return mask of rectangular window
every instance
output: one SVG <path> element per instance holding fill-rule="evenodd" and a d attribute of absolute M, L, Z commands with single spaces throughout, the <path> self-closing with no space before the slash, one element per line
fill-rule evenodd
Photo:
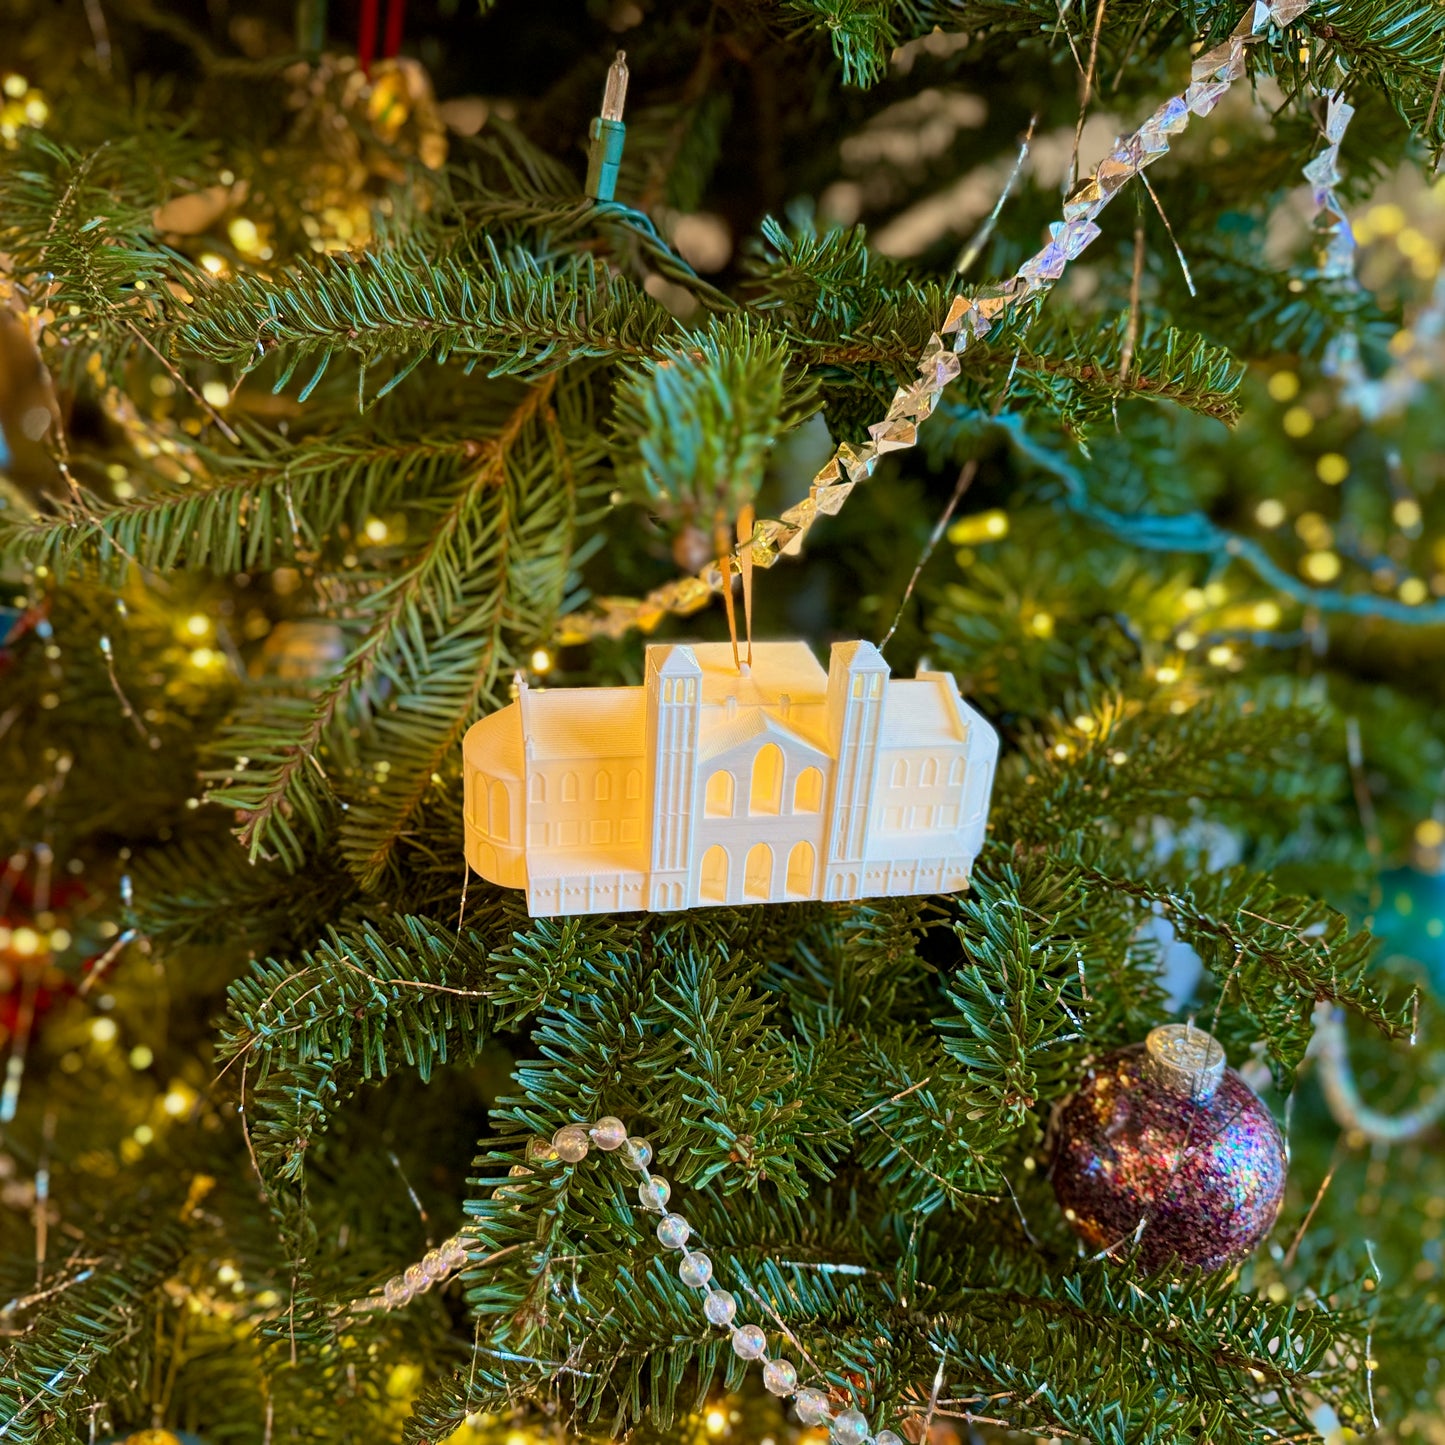
<path fill-rule="evenodd" d="M 884 827 L 886 831 L 901 831 L 903 822 L 903 810 L 899 807 L 890 807 L 885 810 Z"/>
<path fill-rule="evenodd" d="M 576 820 L 563 820 L 559 826 L 559 847 L 569 848 L 578 846 L 580 841 L 580 823 Z"/>
<path fill-rule="evenodd" d="M 640 819 L 630 818 L 621 820 L 619 828 L 619 841 L 623 843 L 635 843 L 640 841 L 641 835 Z"/>
<path fill-rule="evenodd" d="M 852 687 L 852 697 L 858 698 L 863 696 L 865 679 L 860 675 L 854 677 Z"/>
<path fill-rule="evenodd" d="M 528 846 L 535 848 L 546 848 L 549 842 L 548 833 L 548 824 L 541 822 L 532 822 L 528 824 L 527 835 Z"/>
<path fill-rule="evenodd" d="M 956 804 L 940 806 L 938 825 L 943 828 L 948 829 L 956 828 L 958 824 L 959 810 Z"/>
<path fill-rule="evenodd" d="M 876 674 L 871 678 L 870 689 L 870 695 L 876 698 L 881 695 L 883 678 L 881 674 Z"/>
<path fill-rule="evenodd" d="M 591 820 L 589 832 L 589 841 L 593 844 L 606 844 L 611 842 L 611 825 L 610 820 L 603 819 Z"/>

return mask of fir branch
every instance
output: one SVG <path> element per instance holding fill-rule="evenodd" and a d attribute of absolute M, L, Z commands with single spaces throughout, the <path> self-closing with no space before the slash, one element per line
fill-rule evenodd
<path fill-rule="evenodd" d="M 1237 1044 L 1263 1038 L 1279 1086 L 1287 1088 L 1309 1045 L 1315 1003 L 1328 1002 L 1350 1009 L 1390 1038 L 1410 1037 L 1419 1001 L 1413 993 L 1401 1001 L 1392 1000 L 1367 978 L 1374 942 L 1368 932 L 1352 931 L 1346 916 L 1319 900 L 1282 895 L 1270 879 L 1242 866 L 1171 882 L 1146 881 L 1132 874 L 1118 852 L 1082 842 L 1060 852 L 1080 859 L 1080 881 L 1088 888 L 1130 896 L 1161 910 L 1181 939 L 1192 945 L 1217 978 L 1224 1004 L 1244 1017 L 1243 1028 L 1227 1015 L 1223 1022 L 1226 1039 Z"/>
<path fill-rule="evenodd" d="M 622 485 L 670 518 L 691 521 L 709 535 L 719 524 L 727 524 L 756 492 L 767 455 L 777 437 L 803 421 L 817 407 L 816 384 L 805 376 L 788 375 L 788 351 L 781 338 L 743 318 L 729 318 L 667 344 L 640 366 L 624 369 L 615 394 L 612 441 L 617 455 L 617 476 Z"/>
<path fill-rule="evenodd" d="M 391 669 L 418 684 L 427 671 L 429 618 L 464 614 L 471 589 L 498 589 L 506 561 L 494 523 L 513 448 L 545 406 L 556 382 L 550 376 L 526 391 L 502 431 L 482 445 L 482 456 L 452 497 L 426 543 L 409 566 L 375 594 L 366 607 L 367 633 L 313 702 L 273 710 L 232 729 L 225 742 L 248 761 L 247 770 L 220 774 L 209 795 L 210 802 L 239 811 L 243 819 L 237 833 L 255 859 L 272 850 L 289 866 L 297 866 L 305 849 L 304 836 L 319 833 L 332 787 L 317 757 L 348 707 Z M 293 729 L 299 714 L 306 718 L 298 736 Z"/>
<path fill-rule="evenodd" d="M 504 255 L 488 240 L 484 255 L 429 258 L 410 245 L 296 266 L 273 281 L 246 274 L 226 283 L 198 276 L 190 305 L 177 304 L 161 334 L 174 353 L 252 369 L 275 351 L 288 357 L 278 390 L 304 359 L 321 358 L 312 385 L 333 356 L 344 351 L 359 357 L 364 369 L 389 356 L 403 364 L 386 385 L 393 386 L 426 358 L 489 359 L 491 376 L 536 377 L 583 357 L 627 358 L 645 355 L 671 327 L 670 319 L 635 287 L 588 259 L 547 263 L 517 249 Z"/>
<path fill-rule="evenodd" d="M 421 436 L 378 437 L 370 426 L 297 443 L 251 433 L 252 454 L 208 453 L 210 475 L 195 477 L 184 487 L 159 490 L 111 504 L 65 505 L 60 516 L 0 514 L 9 551 L 52 568 L 61 576 L 92 562 L 106 579 L 117 580 L 132 564 L 163 572 L 179 567 L 208 569 L 220 574 L 266 569 L 323 546 L 344 529 L 356 536 L 369 517 L 434 491 L 476 447 L 472 428 L 450 436 L 433 425 Z"/>
<path fill-rule="evenodd" d="M 0 1358 L 0 1437 L 17 1445 L 36 1445 L 52 1435 L 55 1423 L 80 1419 L 83 1401 L 92 1391 L 90 1380 L 107 1356 L 123 1348 L 137 1332 L 137 1314 L 173 1273 L 187 1246 L 187 1227 L 175 1218 L 175 1201 L 158 1219 L 152 1207 L 130 1211 L 112 1223 L 110 1235 L 80 1244 L 44 1288 L 5 1306 L 10 1338 Z"/>
<path fill-rule="evenodd" d="M 383 1078 L 402 1063 L 425 1079 L 455 1057 L 472 1058 L 484 1045 L 498 1016 L 486 968 L 486 943 L 474 928 L 459 937 L 415 916 L 331 931 L 327 940 L 292 963 L 269 959 L 231 985 L 229 1010 L 219 1038 L 221 1056 L 242 1064 L 252 1144 L 262 1167 L 289 1181 L 300 1177 L 307 1148 L 333 1111 L 361 1082 Z M 486 912 L 494 927 L 505 915 L 504 905 L 492 905 Z"/>

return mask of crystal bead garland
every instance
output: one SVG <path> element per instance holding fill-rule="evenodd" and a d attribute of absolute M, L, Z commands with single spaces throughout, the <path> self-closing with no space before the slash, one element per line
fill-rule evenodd
<path fill-rule="evenodd" d="M 437 1284 L 443 1283 L 466 1266 L 469 1256 L 466 1238 L 459 1233 L 426 1254 L 420 1262 L 411 1264 L 402 1272 L 389 1278 L 376 1294 L 353 1305 L 353 1310 L 362 1311 L 402 1308 Z"/>
<path fill-rule="evenodd" d="M 582 1162 L 593 1146 L 605 1152 L 617 1151 L 625 1167 L 641 1176 L 637 1194 L 644 1209 L 659 1216 L 655 1235 L 664 1249 L 679 1253 L 678 1276 L 683 1284 L 699 1292 L 702 1311 L 709 1323 L 730 1331 L 732 1348 L 740 1359 L 761 1362 L 763 1382 L 769 1393 L 784 1399 L 792 1397 L 799 1419 L 806 1425 L 829 1425 L 831 1445 L 905 1445 L 900 1435 L 888 1429 L 871 1434 L 866 1417 L 856 1407 L 836 1411 L 826 1390 L 813 1386 L 799 1387 L 797 1366 L 785 1357 L 768 1357 L 766 1331 L 758 1324 L 737 1322 L 738 1301 L 731 1292 L 716 1285 L 711 1257 L 689 1244 L 696 1242 L 691 1225 L 683 1215 L 667 1207 L 672 1192 L 668 1182 L 649 1168 L 655 1153 L 647 1139 L 628 1136 L 622 1121 L 607 1115 L 590 1126 L 570 1124 L 556 1131 L 549 1144 L 538 1140 L 529 1157 L 547 1153 L 572 1166 Z"/>
<path fill-rule="evenodd" d="M 959 355 L 987 337 L 1010 310 L 1043 297 L 1101 232 L 1095 219 L 1128 182 L 1170 151 L 1171 141 L 1196 117 L 1207 117 L 1245 70 L 1245 51 L 1272 30 L 1282 31 L 1309 10 L 1313 0 L 1253 0 L 1228 38 L 1194 57 L 1187 89 L 1163 102 L 1134 133 L 1121 139 L 1090 176 L 1081 181 L 1063 204 L 1063 220 L 1050 225 L 1049 242 L 1005 281 L 958 294 L 916 363 L 920 380 L 899 387 L 883 419 L 868 426 L 869 441 L 842 445 L 814 478 L 809 495 L 783 513 L 778 521 L 759 519 L 747 543 L 753 566 L 769 568 L 782 556 L 799 554 L 805 537 L 820 516 L 836 516 L 856 485 L 872 476 L 880 456 L 916 445 L 920 426 L 933 412 L 947 384 L 961 374 Z M 598 636 L 617 638 L 636 627 L 650 628 L 666 613 L 685 615 L 697 611 L 727 586 L 741 565 L 737 555 L 711 564 L 695 576 L 673 579 L 641 599 L 607 598 L 591 611 L 570 613 L 561 620 L 558 637 L 563 644 L 576 644 Z"/>

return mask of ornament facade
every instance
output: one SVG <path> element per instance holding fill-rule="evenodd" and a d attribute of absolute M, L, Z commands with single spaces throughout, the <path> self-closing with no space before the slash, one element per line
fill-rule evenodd
<path fill-rule="evenodd" d="M 877 649 L 867 642 L 835 643 L 826 674 L 804 643 L 755 644 L 752 665 L 737 669 L 729 644 L 650 645 L 641 688 L 522 689 L 517 701 L 471 727 L 464 748 L 466 850 L 469 865 L 490 882 L 527 889 L 529 910 L 538 916 L 944 892 L 963 889 L 983 840 L 998 743 L 992 727 L 962 700 L 952 676 L 936 672 L 894 681 Z"/>

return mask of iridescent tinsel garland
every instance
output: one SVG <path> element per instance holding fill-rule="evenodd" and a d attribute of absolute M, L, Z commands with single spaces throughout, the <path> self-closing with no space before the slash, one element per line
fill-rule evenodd
<path fill-rule="evenodd" d="M 730 1334 L 732 1350 L 741 1360 L 761 1363 L 763 1384 L 770 1393 L 782 1399 L 791 1399 L 800 1420 L 807 1426 L 827 1426 L 832 1445 L 905 1445 L 901 1436 L 889 1428 L 872 1433 L 865 1415 L 855 1406 L 838 1409 L 824 1384 L 799 1386 L 799 1368 L 781 1353 L 769 1356 L 767 1331 L 759 1324 L 738 1322 L 738 1297 L 715 1283 L 713 1262 L 686 1217 L 669 1207 L 672 1188 L 666 1179 L 650 1171 L 654 1149 L 646 1138 L 630 1137 L 622 1120 L 606 1115 L 590 1125 L 574 1124 L 557 1129 L 549 1144 L 539 1139 L 527 1152 L 532 1163 L 582 1164 L 592 1149 L 617 1154 L 624 1166 L 639 1175 L 638 1197 L 643 1209 L 659 1216 L 655 1235 L 664 1249 L 679 1253 L 678 1276 L 684 1285 L 697 1292 L 699 1307 L 708 1323 Z M 397 1309 L 465 1266 L 467 1240 L 459 1235 L 391 1279 L 374 1295 L 352 1307 L 362 1311 Z M 531 1174 L 533 1169 L 516 1165 L 513 1174 Z M 782 1334 L 789 1334 L 778 1320 Z"/>
<path fill-rule="evenodd" d="M 1445 334 L 1445 278 L 1442 274 L 1410 329 L 1411 345 L 1381 376 L 1371 377 L 1363 364 L 1358 337 L 1350 330 L 1332 337 L 1325 354 L 1324 371 L 1340 380 L 1343 398 L 1369 423 L 1403 410 L 1417 393 L 1426 375 L 1440 364 L 1440 343 Z M 1317 238 L 1317 277 L 1356 292 L 1363 290 L 1354 272 L 1358 245 L 1337 193 L 1339 148 L 1355 110 L 1335 91 L 1327 92 L 1323 148 L 1306 166 L 1303 173 L 1312 186 L 1313 222 Z"/>
<path fill-rule="evenodd" d="M 808 496 L 774 520 L 757 520 L 751 541 L 694 576 L 673 580 L 642 599 L 601 598 L 595 610 L 571 614 L 560 621 L 558 641 L 566 646 L 599 636 L 620 637 L 635 627 L 649 632 L 666 614 L 687 615 L 700 609 L 741 571 L 740 553 L 750 547 L 753 566 L 769 569 L 783 555 L 797 555 L 817 518 L 838 514 L 856 484 L 871 477 L 881 456 L 916 445 L 919 427 L 934 410 L 946 385 L 960 374 L 959 354 L 986 338 L 1008 311 L 1043 296 L 1100 233 L 1095 219 L 1132 178 L 1169 151 L 1172 137 L 1185 130 L 1191 116 L 1207 116 L 1245 70 L 1245 50 L 1271 26 L 1283 29 L 1305 12 L 1311 0 L 1255 0 L 1227 40 L 1194 58 L 1188 88 L 1164 102 L 1134 133 L 1121 140 L 1065 201 L 1062 221 L 1051 224 L 1049 242 L 1006 282 L 955 296 L 939 329 L 932 335 L 917 364 L 920 380 L 898 388 L 884 418 L 868 427 L 869 442 L 842 445 L 814 478 Z"/>

